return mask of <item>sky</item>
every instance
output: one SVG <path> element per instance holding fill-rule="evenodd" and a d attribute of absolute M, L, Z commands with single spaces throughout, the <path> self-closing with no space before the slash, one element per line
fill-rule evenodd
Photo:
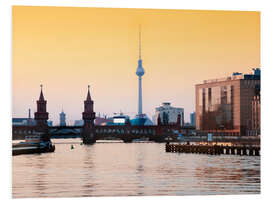
<path fill-rule="evenodd" d="M 88 83 L 90 86 L 91 96 L 94 102 L 94 111 L 98 114 L 111 116 L 115 113 L 122 112 L 134 117 L 138 110 L 138 78 L 135 74 L 138 62 L 139 34 L 139 26 L 141 26 L 142 34 L 142 57 L 145 74 L 142 78 L 143 112 L 147 114 L 151 119 L 155 112 L 155 108 L 159 106 L 164 102 L 171 102 L 171 106 L 184 108 L 185 114 L 185 123 L 190 121 L 189 114 L 195 110 L 195 85 L 201 83 L 205 80 L 229 76 L 234 72 L 250 73 L 254 67 L 260 67 L 260 12 L 244 11 L 222 11 L 134 9 L 97 8 L 13 6 L 12 11 L 12 107 L 13 117 L 27 117 L 29 107 L 33 114 L 36 110 L 36 101 L 39 97 L 40 91 L 40 84 L 43 84 L 43 90 L 44 96 L 47 101 L 47 110 L 49 114 L 49 119 L 55 124 L 59 124 L 59 114 L 63 108 L 66 115 L 67 123 L 71 125 L 74 121 L 82 118 L 83 102 L 86 98 Z"/>

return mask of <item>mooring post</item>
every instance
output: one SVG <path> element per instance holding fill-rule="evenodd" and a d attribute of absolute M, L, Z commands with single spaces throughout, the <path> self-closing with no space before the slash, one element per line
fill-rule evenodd
<path fill-rule="evenodd" d="M 233 145 L 231 148 L 231 154 L 234 155 L 235 155 L 235 147 Z"/>
<path fill-rule="evenodd" d="M 169 145 L 170 147 L 169 142 L 167 142 L 165 146 L 165 151 L 168 152 L 169 152 Z"/>
<path fill-rule="evenodd" d="M 237 155 L 241 155 L 241 148 L 239 147 L 235 148 L 237 149 Z"/>
<path fill-rule="evenodd" d="M 259 156 L 259 148 L 257 147 L 253 150 L 255 150 L 255 156 Z"/>
<path fill-rule="evenodd" d="M 226 146 L 225 148 L 225 152 L 228 156 L 230 153 L 230 147 Z"/>
<path fill-rule="evenodd" d="M 243 155 L 247 155 L 247 148 L 245 146 L 241 149 L 243 149 Z"/>
<path fill-rule="evenodd" d="M 249 156 L 253 156 L 253 148 L 251 147 L 249 147 Z"/>

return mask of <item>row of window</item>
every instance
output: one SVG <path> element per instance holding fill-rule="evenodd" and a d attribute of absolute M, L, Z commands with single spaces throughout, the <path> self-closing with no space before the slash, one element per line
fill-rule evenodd
<path fill-rule="evenodd" d="M 34 130 L 15 130 L 14 129 L 13 134 L 36 134 L 36 131 Z"/>
<path fill-rule="evenodd" d="M 222 136 L 238 136 L 241 134 L 238 132 L 212 132 L 213 135 Z M 201 133 L 197 133 L 198 136 L 205 136 L 209 133 L 202 132 Z"/>
<path fill-rule="evenodd" d="M 111 133 L 126 134 L 124 133 L 130 134 L 128 133 L 137 134 L 154 134 L 156 133 L 155 130 L 150 129 L 146 130 L 148 129 L 144 129 L 138 130 L 140 129 L 134 130 L 136 129 L 131 130 L 117 129 L 96 129 L 96 133 Z"/>
<path fill-rule="evenodd" d="M 131 133 L 134 134 L 151 134 L 155 135 L 156 133 L 157 132 L 153 129 L 134 129 L 130 130 L 120 129 L 96 129 L 96 131 L 95 132 L 99 134 L 100 132 L 100 134 L 105 133 L 110 133 L 127 134 Z M 189 131 L 187 130 L 181 130 L 180 133 L 183 134 L 188 134 Z M 175 131 L 172 129 L 166 129 L 167 130 L 165 131 L 169 133 Z"/>
<path fill-rule="evenodd" d="M 247 136 L 256 136 L 260 135 L 260 131 L 258 128 L 257 130 L 253 130 L 247 131 Z"/>

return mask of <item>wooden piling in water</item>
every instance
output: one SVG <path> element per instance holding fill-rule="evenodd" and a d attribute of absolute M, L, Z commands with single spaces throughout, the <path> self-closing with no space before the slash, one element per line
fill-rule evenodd
<path fill-rule="evenodd" d="M 231 147 L 231 154 L 234 155 L 235 155 L 235 147 Z"/>
<path fill-rule="evenodd" d="M 241 148 L 243 149 L 243 155 L 247 155 L 247 148 L 245 147 Z"/>
<path fill-rule="evenodd" d="M 237 152 L 237 155 L 241 155 L 241 148 L 239 147 L 236 148 Z"/>
<path fill-rule="evenodd" d="M 259 149 L 257 148 L 254 149 L 255 153 L 255 156 L 259 156 L 260 154 L 259 153 Z"/>
<path fill-rule="evenodd" d="M 250 147 L 249 150 L 249 156 L 253 156 L 253 148 Z"/>
<path fill-rule="evenodd" d="M 226 152 L 225 152 L 228 156 L 230 153 L 230 147 L 226 146 L 225 148 Z"/>
<path fill-rule="evenodd" d="M 218 155 L 223 154 L 230 155 L 228 154 L 235 155 L 243 155 L 256 156 L 260 156 L 260 147 L 254 147 L 238 146 L 234 146 L 206 145 L 199 145 L 179 144 L 171 144 L 167 143 L 165 146 L 165 151 L 168 152 L 187 153 L 194 153 L 203 154 Z"/>

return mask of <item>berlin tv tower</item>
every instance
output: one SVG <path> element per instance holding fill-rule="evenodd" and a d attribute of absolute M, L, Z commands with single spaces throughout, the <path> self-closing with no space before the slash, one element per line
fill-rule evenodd
<path fill-rule="evenodd" d="M 142 116 L 142 76 L 143 76 L 145 72 L 143 67 L 142 67 L 141 50 L 141 26 L 139 29 L 139 56 L 138 65 L 137 69 L 136 74 L 138 77 L 139 82 L 138 97 L 138 115 L 141 116 Z"/>

